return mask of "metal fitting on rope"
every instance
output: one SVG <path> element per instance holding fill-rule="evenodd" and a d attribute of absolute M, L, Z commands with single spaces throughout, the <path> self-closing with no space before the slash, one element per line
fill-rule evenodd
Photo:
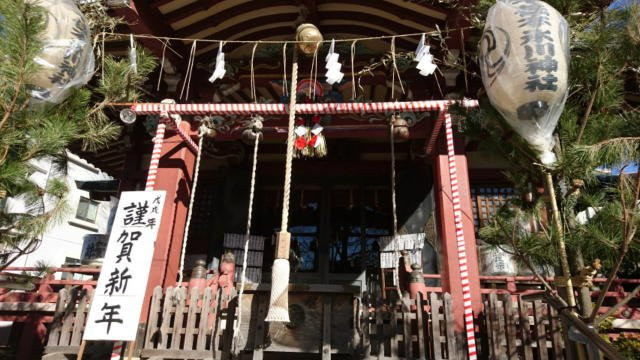
<path fill-rule="evenodd" d="M 208 116 L 195 116 L 193 119 L 200 122 L 199 132 L 198 136 L 205 136 L 210 138 L 214 138 L 217 134 L 216 125 L 212 117 Z"/>
<path fill-rule="evenodd" d="M 254 115 L 248 122 L 246 127 L 242 133 L 242 140 L 247 144 L 252 145 L 255 141 L 256 137 L 259 137 L 260 142 L 263 138 L 263 132 L 262 134 L 263 126 L 263 117 L 258 115 Z"/>

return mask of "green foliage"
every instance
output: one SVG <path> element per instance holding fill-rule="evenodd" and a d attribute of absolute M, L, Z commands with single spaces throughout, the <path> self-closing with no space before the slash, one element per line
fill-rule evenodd
<path fill-rule="evenodd" d="M 141 51 L 137 55 L 137 73 L 132 72 L 128 59 L 105 56 L 95 63 L 105 65 L 95 73 L 102 76 L 87 87 L 74 89 L 64 101 L 57 105 L 30 105 L 29 85 L 31 77 L 38 73 L 39 66 L 34 60 L 42 51 L 43 45 L 39 38 L 44 29 L 46 10 L 26 0 L 2 0 L 0 4 L 0 13 L 4 17 L 1 23 L 0 46 L 0 108 L 0 198 L 13 197 L 24 200 L 27 205 L 27 213 L 17 214 L 0 213 L 0 268 L 6 266 L 18 256 L 35 250 L 45 229 L 66 217 L 70 210 L 66 203 L 67 185 L 63 178 L 50 178 L 42 189 L 28 179 L 34 171 L 34 161 L 43 158 L 53 159 L 55 173 L 64 174 L 68 146 L 73 143 L 80 143 L 84 150 L 95 151 L 102 149 L 118 138 L 121 127 L 108 116 L 113 113 L 109 103 L 132 101 L 141 96 L 138 90 L 156 66 L 156 59 Z M 85 6 L 84 10 L 89 12 L 90 25 L 94 29 L 108 29 L 111 20 L 104 18 L 105 14 L 100 7 Z"/>
<path fill-rule="evenodd" d="M 629 336 L 621 335 L 612 342 L 612 345 L 617 349 L 619 353 L 623 358 L 631 360 L 635 360 L 640 359 L 640 339 L 633 337 Z"/>

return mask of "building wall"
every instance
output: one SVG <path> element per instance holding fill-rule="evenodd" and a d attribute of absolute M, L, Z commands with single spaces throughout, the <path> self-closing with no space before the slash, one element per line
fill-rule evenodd
<path fill-rule="evenodd" d="M 89 192 L 78 189 L 75 180 L 109 180 L 113 178 L 74 154 L 68 153 L 68 159 L 66 173 L 56 167 L 51 158 L 45 158 L 31 162 L 36 170 L 30 179 L 40 187 L 45 187 L 49 179 L 53 177 L 64 177 L 69 190 L 66 200 L 68 210 L 61 219 L 51 224 L 43 237 L 41 244 L 35 252 L 23 256 L 13 263 L 12 266 L 34 266 L 41 262 L 51 267 L 57 267 L 63 265 L 69 259 L 75 259 L 80 260 L 85 239 L 94 234 L 107 234 L 110 226 L 109 219 L 115 212 L 117 205 L 117 199 L 112 197 L 111 201 L 98 201 L 98 208 L 95 223 L 76 218 L 76 214 L 81 196 L 89 199 Z M 14 198 L 7 201 L 5 211 L 13 213 L 27 212 L 24 200 Z"/>

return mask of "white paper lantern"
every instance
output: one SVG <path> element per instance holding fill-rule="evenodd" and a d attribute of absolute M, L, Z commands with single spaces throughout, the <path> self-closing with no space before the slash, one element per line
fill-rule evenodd
<path fill-rule="evenodd" d="M 87 83 L 94 74 L 94 58 L 91 39 L 91 32 L 85 17 L 72 0 L 33 0 L 33 3 L 44 8 L 46 20 L 45 29 L 41 39 L 44 46 L 41 54 L 33 60 L 40 66 L 37 73 L 30 79 L 29 84 L 32 96 L 35 102 L 40 102 L 57 104 L 63 101 L 68 95 L 70 89 Z"/>
<path fill-rule="evenodd" d="M 499 0 L 489 10 L 480 46 L 480 64 L 483 83 L 492 104 L 515 130 L 520 135 L 541 153 L 540 159 L 543 164 L 551 164 L 555 162 L 555 156 L 552 151 L 554 143 L 552 135 L 563 109 L 567 94 L 569 55 L 569 29 L 566 20 L 554 8 L 542 1 L 536 0 Z"/>

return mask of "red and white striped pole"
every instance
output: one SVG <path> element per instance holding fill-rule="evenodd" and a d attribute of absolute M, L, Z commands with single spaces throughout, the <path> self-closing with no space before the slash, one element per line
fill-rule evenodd
<path fill-rule="evenodd" d="M 123 347 L 124 345 L 123 341 L 115 341 L 113 347 L 110 359 L 112 360 L 119 359 L 120 359 L 122 352 Z"/>
<path fill-rule="evenodd" d="M 153 191 L 155 186 L 156 178 L 158 170 L 159 162 L 161 156 L 162 146 L 163 145 L 166 128 L 165 122 L 168 117 L 167 113 L 163 113 L 158 123 L 156 133 L 153 139 L 153 146 L 146 184 L 145 191 Z"/>
<path fill-rule="evenodd" d="M 446 106 L 441 110 L 441 114 L 444 118 L 447 152 L 453 208 L 456 237 L 458 252 L 458 258 L 462 289 L 465 330 L 468 348 L 468 355 L 470 360 L 477 360 L 477 351 L 475 339 L 473 309 L 472 310 L 471 292 L 467 262 L 467 255 L 463 227 L 458 180 L 454 143 L 452 121 L 451 116 L 448 112 Z"/>

